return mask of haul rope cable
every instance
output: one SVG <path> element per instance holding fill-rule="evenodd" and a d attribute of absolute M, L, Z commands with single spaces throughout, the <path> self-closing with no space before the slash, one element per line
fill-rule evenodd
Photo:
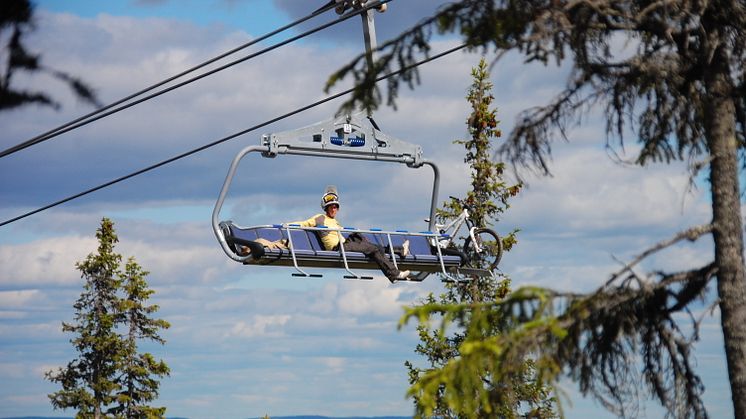
<path fill-rule="evenodd" d="M 354 87 L 315 102 L 236 133 L 232 134 L 210 143 L 139 170 L 79 193 L 18 216 L 0 223 L 0 227 L 11 223 L 48 209 L 70 201 L 152 170 L 178 160 L 212 147 L 273 123 L 284 119 L 353 92 L 355 88 Z M 408 70 L 442 57 L 467 47 L 467 44 L 462 44 L 458 46 L 442 52 L 383 76 L 376 78 L 375 83 L 389 78 Z"/>
<path fill-rule="evenodd" d="M 31 146 L 45 141 L 141 103 L 241 63 L 308 36 L 312 34 L 345 21 L 368 10 L 379 7 L 393 0 L 380 0 L 372 3 L 361 9 L 353 11 L 341 16 L 335 20 L 319 26 L 254 53 L 167 88 L 104 113 L 105 111 L 130 100 L 156 88 L 245 48 L 316 16 L 335 7 L 332 3 L 303 18 L 262 36 L 257 39 L 218 56 L 201 64 L 142 90 L 95 111 L 60 126 L 52 130 L 0 152 L 0 158 L 14 153 Z"/>

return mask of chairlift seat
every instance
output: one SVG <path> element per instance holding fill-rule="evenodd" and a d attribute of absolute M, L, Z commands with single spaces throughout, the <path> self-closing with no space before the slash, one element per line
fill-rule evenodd
<path fill-rule="evenodd" d="M 292 248 L 285 249 L 281 248 L 273 249 L 266 247 L 263 256 L 246 258 L 242 262 L 247 265 L 295 266 L 310 267 L 343 268 L 345 257 L 349 267 L 355 269 L 378 269 L 377 265 L 360 252 L 345 251 L 343 256 L 342 252 L 325 250 L 316 231 L 302 229 L 298 227 L 285 228 L 278 225 L 270 225 L 251 227 L 240 227 L 229 221 L 219 223 L 232 252 L 239 256 L 238 247 L 242 241 L 254 241 L 260 238 L 273 242 L 288 239 L 288 232 L 291 238 L 287 242 Z M 342 236 L 347 237 L 354 232 L 360 234 L 373 243 L 383 247 L 389 257 L 389 236 L 393 246 L 400 247 L 406 239 L 410 241 L 409 255 L 403 258 L 398 255 L 394 256 L 399 269 L 426 272 L 440 272 L 444 268 L 449 269 L 461 266 L 461 260 L 458 256 L 434 254 L 429 242 L 430 236 L 404 232 L 378 231 L 357 231 L 353 229 L 342 230 Z"/>

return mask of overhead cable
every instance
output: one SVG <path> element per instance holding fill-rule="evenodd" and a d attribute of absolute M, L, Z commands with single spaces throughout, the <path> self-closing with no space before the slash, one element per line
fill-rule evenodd
<path fill-rule="evenodd" d="M 154 98 L 221 71 L 259 56 L 317 32 L 345 21 L 370 9 L 378 7 L 393 0 L 380 0 L 371 3 L 364 8 L 347 13 L 332 21 L 270 46 L 264 49 L 223 65 L 207 72 L 164 89 L 152 94 L 118 107 L 120 105 L 185 75 L 195 71 L 239 51 L 310 19 L 335 7 L 335 3 L 331 2 L 307 16 L 264 35 L 259 38 L 229 51 L 169 78 L 90 113 L 0 152 L 0 158 L 53 138 Z"/>
<path fill-rule="evenodd" d="M 313 108 L 353 92 L 354 87 L 327 97 L 256 125 L 207 144 L 162 161 L 126 175 L 120 177 L 92 188 L 23 214 L 0 223 L 0 227 L 22 219 L 45 210 L 73 200 L 113 185 L 181 159 L 192 155 L 240 136 L 251 132 L 268 125 Z M 449 49 L 420 61 L 383 76 L 377 77 L 376 82 L 384 80 L 406 71 L 465 48 L 467 44 L 462 45 Z"/>

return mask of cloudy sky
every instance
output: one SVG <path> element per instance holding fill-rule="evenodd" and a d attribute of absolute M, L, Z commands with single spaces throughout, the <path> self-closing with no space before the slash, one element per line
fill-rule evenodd
<path fill-rule="evenodd" d="M 159 403 L 168 407 L 167 415 L 196 418 L 235 418 L 299 414 L 348 415 L 410 415 L 404 360 L 418 361 L 413 351 L 417 341 L 413 326 L 396 331 L 403 306 L 444 287 L 435 276 L 420 284 L 391 284 L 377 273 L 373 282 L 343 281 L 340 271 L 323 271 L 323 279 L 296 279 L 287 268 L 246 268 L 226 258 L 209 227 L 211 212 L 231 160 L 242 147 L 258 143 L 261 134 L 302 127 L 333 116 L 340 101 L 331 102 L 87 196 L 0 227 L 0 416 L 74 414 L 52 410 L 46 396 L 57 388 L 43 379 L 43 372 L 68 363 L 75 355 L 60 322 L 70 320 L 83 282 L 73 265 L 97 248 L 94 233 L 104 215 L 114 220 L 120 239 L 118 252 L 135 258 L 147 270 L 160 316 L 173 325 L 164 335 L 167 345 L 146 348 L 168 363 L 173 374 L 162 382 Z M 354 19 L 82 128 L 0 159 L 0 222 L 259 124 L 324 97 L 323 86 L 329 74 L 362 51 L 361 24 Z M 588 291 L 602 284 L 624 259 L 690 225 L 709 221 L 707 188 L 691 188 L 684 165 L 641 168 L 618 163 L 605 148 L 605 130 L 593 113 L 553 150 L 552 177 L 528 177 L 530 184 L 496 226 L 499 233 L 520 229 L 518 246 L 504 257 L 501 267 L 517 286 L 533 284 L 577 291 Z M 260 36 L 321 6 L 323 1 L 263 0 L 38 0 L 37 29 L 27 40 L 47 65 L 79 76 L 96 88 L 101 101 L 107 104 Z M 286 157 L 269 159 L 245 158 L 221 216 L 246 226 L 306 218 L 315 213 L 325 184 L 339 185 L 346 226 L 421 229 L 428 210 L 432 175 L 428 168 L 414 170 L 393 165 Z M 440 196 L 463 195 L 470 179 L 461 148 L 452 141 L 464 137 L 468 107 L 464 99 L 478 54 L 457 53 L 421 67 L 421 87 L 400 92 L 398 110 L 380 109 L 374 119 L 386 134 L 421 145 L 427 158 L 438 163 L 442 172 Z M 566 68 L 523 65 L 519 56 L 508 55 L 493 68 L 492 78 L 502 130 L 508 132 L 520 110 L 545 103 L 564 85 Z M 0 148 L 5 149 L 93 110 L 56 81 L 44 76 L 18 76 L 15 84 L 49 91 L 62 105 L 60 110 L 31 106 L 0 114 Z M 705 401 L 713 417 L 732 416 L 717 310 L 704 325 L 695 360 L 707 386 Z M 376 21 L 380 41 L 393 36 L 431 12 L 438 3 L 430 0 L 396 0 Z M 711 242 L 673 248 L 654 257 L 645 268 L 681 270 L 703 264 L 713 255 Z M 565 383 L 572 400 L 568 415 L 610 416 Z M 297 33 L 275 37 L 232 58 L 238 58 Z M 628 159 L 634 157 L 634 138 L 616 151 Z M 447 38 L 436 41 L 435 52 L 458 44 Z M 334 18 L 333 12 L 300 28 L 305 30 Z M 656 406 L 647 404 L 649 417 L 660 416 Z"/>

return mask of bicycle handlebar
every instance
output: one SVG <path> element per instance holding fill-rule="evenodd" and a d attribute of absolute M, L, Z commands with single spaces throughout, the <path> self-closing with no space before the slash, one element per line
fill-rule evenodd
<path fill-rule="evenodd" d="M 467 209 L 473 212 L 473 207 L 467 203 L 463 200 L 457 197 L 451 196 L 448 197 L 456 201 L 461 205 Z"/>

